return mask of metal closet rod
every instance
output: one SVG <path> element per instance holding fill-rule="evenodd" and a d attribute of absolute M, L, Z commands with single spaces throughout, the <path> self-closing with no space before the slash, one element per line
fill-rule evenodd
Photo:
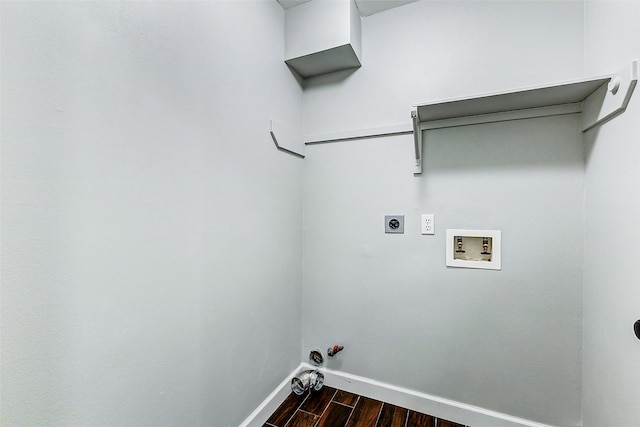
<path fill-rule="evenodd" d="M 396 125 L 372 128 L 345 131 L 322 134 L 309 135 L 305 136 L 305 145 L 309 145 L 329 143 L 353 140 L 402 135 L 412 134 L 414 130 L 412 124 L 408 123 L 409 124 Z"/>

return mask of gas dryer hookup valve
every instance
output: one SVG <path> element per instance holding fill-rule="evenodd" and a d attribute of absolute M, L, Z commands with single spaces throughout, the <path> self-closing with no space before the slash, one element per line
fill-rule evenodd
<path fill-rule="evenodd" d="M 344 349 L 344 346 L 340 345 L 334 345 L 334 346 L 328 349 L 327 352 L 328 356 L 331 357 L 332 357 L 336 354 Z"/>

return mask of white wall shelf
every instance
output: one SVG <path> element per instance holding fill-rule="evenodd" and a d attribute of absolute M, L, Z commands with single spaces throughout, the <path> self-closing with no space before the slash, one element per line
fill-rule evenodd
<path fill-rule="evenodd" d="M 560 105 L 580 103 L 600 87 L 610 81 L 610 77 L 599 77 L 595 78 L 535 87 L 462 98 L 444 100 L 433 102 L 421 103 L 416 105 L 418 117 L 421 123 L 427 122 L 431 124 L 445 120 L 465 118 L 472 122 L 478 120 L 484 115 L 524 110 L 535 109 Z"/>
<path fill-rule="evenodd" d="M 606 76 L 596 77 L 467 97 L 427 102 L 415 104 L 412 113 L 414 128 L 415 154 L 416 161 L 414 172 L 419 175 L 422 171 L 422 131 L 424 130 L 521 119 L 554 115 L 582 113 L 582 131 L 586 131 L 594 127 L 602 124 L 624 112 L 636 85 L 638 77 L 638 60 L 631 61 L 631 66 L 614 76 Z"/>
<path fill-rule="evenodd" d="M 567 114 L 581 114 L 582 130 L 584 132 L 603 124 L 624 112 L 634 91 L 638 78 L 638 60 L 633 60 L 627 68 L 614 75 L 594 77 L 466 97 L 433 101 L 414 104 L 411 114 L 412 124 L 406 124 L 302 136 L 297 131 L 295 136 L 284 126 L 276 122 L 271 122 L 271 136 L 278 149 L 304 157 L 304 145 L 315 144 L 413 133 L 415 157 L 414 174 L 422 174 L 422 145 L 423 131 L 435 129 Z"/>

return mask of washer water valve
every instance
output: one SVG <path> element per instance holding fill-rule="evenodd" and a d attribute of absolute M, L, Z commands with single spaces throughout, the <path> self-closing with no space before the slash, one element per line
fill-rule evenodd
<path fill-rule="evenodd" d="M 328 349 L 327 352 L 328 356 L 331 357 L 332 357 L 336 354 L 344 349 L 344 346 L 340 345 L 334 345 L 334 346 Z"/>

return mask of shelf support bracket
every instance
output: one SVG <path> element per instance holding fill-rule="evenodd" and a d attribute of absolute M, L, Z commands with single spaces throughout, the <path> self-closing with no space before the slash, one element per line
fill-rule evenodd
<path fill-rule="evenodd" d="M 623 113 L 626 109 L 636 86 L 638 78 L 638 60 L 634 60 L 627 68 L 611 78 L 608 84 L 604 84 L 582 102 L 582 131 L 585 132 L 595 127 L 603 124 Z"/>
<path fill-rule="evenodd" d="M 301 130 L 294 129 L 275 120 L 270 120 L 270 135 L 277 149 L 301 158 L 305 158 L 305 146 Z"/>
<path fill-rule="evenodd" d="M 418 115 L 417 110 L 411 111 L 413 129 L 415 157 L 414 172 L 417 175 L 422 173 L 422 133 L 419 119 Z"/>

